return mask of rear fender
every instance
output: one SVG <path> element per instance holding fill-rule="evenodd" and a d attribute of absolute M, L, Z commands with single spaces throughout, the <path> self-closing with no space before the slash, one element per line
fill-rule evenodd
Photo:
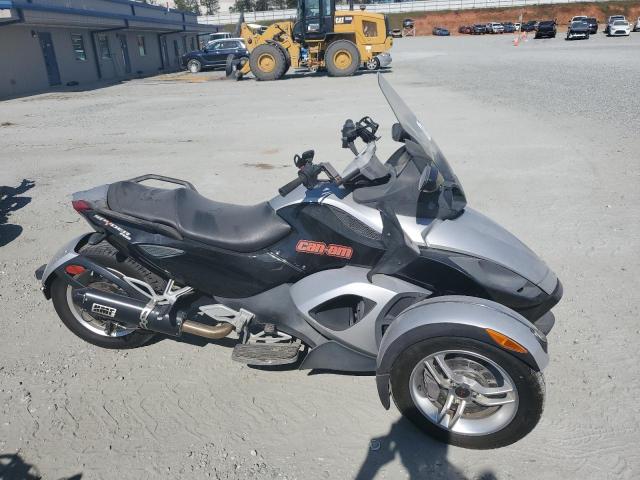
<path fill-rule="evenodd" d="M 78 282 L 66 272 L 66 267 L 70 265 L 79 265 L 98 274 L 117 285 L 134 298 L 143 300 L 147 299 L 138 291 L 111 271 L 99 265 L 90 259 L 77 252 L 78 250 L 87 243 L 89 238 L 96 233 L 87 233 L 79 236 L 70 241 L 61 248 L 58 251 L 44 268 L 40 277 L 41 283 L 41 289 L 46 298 L 50 299 L 51 295 L 50 290 L 51 284 L 55 278 L 60 278 L 69 284 L 81 288 L 85 286 Z M 38 269 L 38 274 L 41 269 Z"/>
<path fill-rule="evenodd" d="M 498 303 L 479 298 L 463 296 L 444 296 L 421 301 L 411 306 L 398 315 L 383 336 L 377 358 L 376 383 L 381 402 L 387 410 L 390 405 L 390 374 L 394 363 L 400 354 L 413 344 L 435 337 L 459 337 L 472 338 L 500 348 L 485 331 L 488 328 L 504 334 L 524 347 L 528 353 L 519 353 L 505 349 L 506 352 L 518 358 L 537 371 L 541 371 L 547 366 L 549 359 L 546 349 L 546 337 L 538 328 L 516 312 Z"/>

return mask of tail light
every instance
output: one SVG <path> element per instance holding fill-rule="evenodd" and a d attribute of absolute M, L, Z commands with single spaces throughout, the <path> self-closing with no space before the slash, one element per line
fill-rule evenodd
<path fill-rule="evenodd" d="M 71 202 L 74 209 L 74 210 L 80 213 L 86 212 L 92 208 L 90 204 L 84 200 L 75 200 Z"/>

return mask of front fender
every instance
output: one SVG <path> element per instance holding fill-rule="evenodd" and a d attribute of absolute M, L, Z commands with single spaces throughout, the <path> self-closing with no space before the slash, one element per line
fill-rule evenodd
<path fill-rule="evenodd" d="M 388 409 L 390 405 L 390 396 L 389 377 L 394 363 L 400 354 L 413 344 L 430 338 L 448 336 L 472 338 L 494 346 L 499 346 L 488 336 L 487 328 L 500 332 L 519 343 L 527 350 L 526 354 L 505 350 L 526 363 L 535 370 L 541 371 L 547 366 L 549 359 L 546 349 L 546 338 L 540 330 L 518 313 L 498 303 L 479 298 L 462 296 L 444 296 L 425 300 L 409 307 L 398 315 L 383 336 L 377 358 L 376 382 L 381 402 Z"/>

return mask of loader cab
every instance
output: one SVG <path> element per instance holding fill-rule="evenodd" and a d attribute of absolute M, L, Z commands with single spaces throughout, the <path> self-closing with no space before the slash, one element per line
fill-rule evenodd
<path fill-rule="evenodd" d="M 335 5 L 335 0 L 299 0 L 298 4 L 297 19 L 294 29 L 294 35 L 297 41 L 314 40 L 321 40 L 325 38 L 326 34 L 333 32 Z"/>

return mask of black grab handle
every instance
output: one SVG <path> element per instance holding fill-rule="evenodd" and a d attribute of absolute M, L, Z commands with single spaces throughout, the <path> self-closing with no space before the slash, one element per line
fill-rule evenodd
<path fill-rule="evenodd" d="M 195 187 L 190 182 L 183 180 L 164 176 L 156 174 L 146 174 L 141 176 L 135 177 L 127 181 L 138 183 L 148 180 L 154 180 L 181 185 L 190 190 L 197 191 Z"/>
<path fill-rule="evenodd" d="M 285 185 L 278 190 L 281 196 L 284 197 L 290 193 L 294 190 L 299 186 L 303 184 L 303 180 L 301 176 L 300 176 Z"/>

